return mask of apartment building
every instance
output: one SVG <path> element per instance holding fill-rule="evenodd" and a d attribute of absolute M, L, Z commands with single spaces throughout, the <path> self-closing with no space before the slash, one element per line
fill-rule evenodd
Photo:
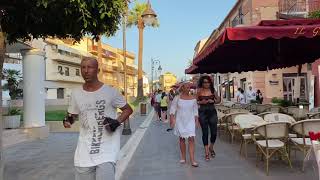
<path fill-rule="evenodd" d="M 249 86 L 252 86 L 254 90 L 260 89 L 264 96 L 265 102 L 270 102 L 273 97 L 281 98 L 293 101 L 298 97 L 303 100 L 311 101 L 315 100 L 315 104 L 317 107 L 320 103 L 319 97 L 320 93 L 319 88 L 319 78 L 320 62 L 319 60 L 312 64 L 303 64 L 301 70 L 301 74 L 298 74 L 298 66 L 283 69 L 279 69 L 264 71 L 246 72 L 238 73 L 218 74 L 214 76 L 215 82 L 218 84 L 216 88 L 221 89 L 221 96 L 227 99 L 227 88 L 230 88 L 230 93 L 231 99 L 235 97 L 235 93 L 238 87 L 240 87 L 247 90 Z M 218 28 L 214 30 L 202 48 L 195 49 L 195 56 L 204 49 L 212 42 L 228 27 L 233 27 L 250 25 L 254 25 L 263 20 L 289 19 L 298 18 L 307 18 L 309 13 L 320 9 L 320 1 L 312 0 L 269 0 L 265 1 L 257 0 L 238 0 Z M 196 47 L 198 47 L 201 43 L 199 42 Z"/>
<path fill-rule="evenodd" d="M 162 75 L 160 75 L 159 83 L 161 87 L 160 89 L 166 92 L 169 92 L 172 86 L 176 84 L 177 83 L 177 79 L 176 75 L 172 74 L 174 73 L 167 72 Z"/>
<path fill-rule="evenodd" d="M 63 99 L 69 96 L 73 88 L 81 86 L 84 82 L 81 75 L 80 65 L 82 57 L 95 57 L 99 63 L 99 72 L 98 76 L 100 81 L 104 83 L 117 88 L 122 92 L 124 89 L 124 58 L 123 49 L 115 48 L 109 45 L 101 43 L 101 58 L 99 58 L 97 42 L 95 42 L 89 38 L 82 39 L 79 43 L 75 43 L 71 40 L 65 40 L 48 38 L 44 40 L 32 40 L 32 47 L 42 47 L 45 52 L 45 70 L 46 78 L 45 84 L 47 95 L 47 99 Z M 127 70 L 127 76 L 128 96 L 136 96 L 135 88 L 137 81 L 137 66 L 134 64 L 135 56 L 132 52 L 126 52 Z"/>

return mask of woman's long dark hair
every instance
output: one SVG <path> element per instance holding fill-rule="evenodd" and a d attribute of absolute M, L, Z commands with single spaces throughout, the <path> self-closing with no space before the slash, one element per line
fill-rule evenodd
<path fill-rule="evenodd" d="M 165 94 L 167 93 L 163 92 L 161 98 L 162 99 L 167 95 Z"/>
<path fill-rule="evenodd" d="M 198 88 L 203 88 L 203 84 L 204 80 L 207 80 L 209 82 L 210 86 L 211 93 L 214 94 L 215 89 L 214 88 L 213 83 L 211 79 L 208 75 L 203 75 L 205 76 L 201 76 L 198 82 Z"/>

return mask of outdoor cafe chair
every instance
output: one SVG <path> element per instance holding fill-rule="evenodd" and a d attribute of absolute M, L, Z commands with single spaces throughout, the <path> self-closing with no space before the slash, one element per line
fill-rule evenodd
<path fill-rule="evenodd" d="M 320 119 L 320 112 L 312 112 L 314 113 L 310 113 L 306 114 L 308 115 L 308 119 Z"/>
<path fill-rule="evenodd" d="M 251 112 L 256 112 L 257 110 L 257 103 L 249 103 L 251 104 L 247 104 L 249 105 L 249 109 L 247 109 Z"/>
<path fill-rule="evenodd" d="M 264 111 L 272 105 L 268 104 L 257 104 L 256 106 L 256 110 L 257 114 L 259 114 L 263 112 L 266 112 Z"/>
<path fill-rule="evenodd" d="M 224 101 L 222 104 L 227 107 L 231 108 L 233 105 L 234 104 L 236 104 L 234 102 L 230 101 Z"/>
<path fill-rule="evenodd" d="M 299 108 L 292 112 L 293 115 L 292 115 L 296 121 L 305 120 L 303 119 L 308 119 L 308 113 L 309 113 L 307 109 L 301 109 Z"/>
<path fill-rule="evenodd" d="M 265 123 L 265 121 L 260 117 L 256 115 L 248 114 L 239 114 L 241 115 L 237 115 L 234 119 L 235 124 L 236 124 L 240 127 L 241 137 L 242 135 L 240 146 L 240 154 L 241 156 L 244 148 L 245 155 L 245 158 L 247 158 L 247 144 L 248 144 L 253 141 L 251 132 L 250 132 L 253 128 L 257 126 Z M 258 134 L 253 134 L 255 137 L 256 138 L 260 135 Z"/>
<path fill-rule="evenodd" d="M 286 114 L 278 113 L 271 113 L 269 114 L 268 114 L 264 116 L 264 120 L 267 122 L 287 122 L 291 124 L 295 123 L 296 122 L 294 118 L 293 117 Z M 297 137 L 297 134 L 291 133 L 289 131 L 289 137 Z"/>
<path fill-rule="evenodd" d="M 288 140 L 288 132 L 290 124 L 286 122 L 271 122 L 273 123 L 268 123 L 260 125 L 254 128 L 252 133 L 252 137 L 256 145 L 257 160 L 256 165 L 258 165 L 259 157 L 260 152 L 265 159 L 266 167 L 266 172 L 268 176 L 269 174 L 269 164 L 271 157 L 277 153 L 281 153 L 282 156 L 285 157 L 288 162 L 290 167 L 292 168 L 291 162 L 289 156 L 286 146 L 286 144 Z M 262 139 L 261 140 L 257 140 L 254 135 L 255 133 L 259 134 Z"/>
<path fill-rule="evenodd" d="M 320 119 L 309 119 L 305 120 L 299 121 L 291 125 L 291 129 L 299 135 L 299 137 L 291 138 L 290 139 L 291 143 L 290 142 L 290 147 L 292 148 L 296 148 L 293 150 L 298 150 L 302 152 L 303 152 L 303 157 L 306 158 L 307 153 L 310 148 L 311 148 L 312 144 L 311 145 L 311 140 L 309 137 L 309 132 L 313 131 L 314 132 L 319 132 L 320 130 Z M 302 167 L 302 171 L 304 171 L 304 163 L 303 161 Z M 291 145 L 292 145 L 294 146 L 291 147 Z"/>
<path fill-rule="evenodd" d="M 234 103 L 231 107 L 232 108 L 240 108 L 238 109 L 242 108 L 242 104 L 238 103 Z"/>
<path fill-rule="evenodd" d="M 227 125 L 224 121 L 224 118 L 226 114 L 222 113 L 224 112 L 218 111 L 217 112 L 218 122 L 218 126 L 219 136 L 221 135 L 220 131 L 222 130 L 226 130 Z"/>
<path fill-rule="evenodd" d="M 224 111 L 224 113 L 226 113 L 227 114 L 240 112 L 249 113 L 249 110 L 244 109 L 240 108 L 231 108 L 229 109 Z"/>
<path fill-rule="evenodd" d="M 264 112 L 256 115 L 262 118 L 266 117 L 265 116 L 265 115 L 273 113 L 274 112 Z"/>
<path fill-rule="evenodd" d="M 239 125 L 234 122 L 234 118 L 238 115 L 243 114 L 249 114 L 249 112 L 235 112 L 233 113 L 227 114 L 224 116 L 224 120 L 226 124 L 227 128 L 227 132 L 229 133 L 230 137 L 231 143 L 233 143 L 236 132 L 237 133 L 238 131 L 240 135 L 240 129 Z"/>
<path fill-rule="evenodd" d="M 269 112 L 280 113 L 281 112 L 283 108 L 280 106 L 270 105 L 272 106 L 267 107 L 264 111 L 265 112 Z"/>
<path fill-rule="evenodd" d="M 229 109 L 229 108 L 221 104 L 216 104 L 215 107 L 217 111 L 223 112 L 228 109 Z"/>
<path fill-rule="evenodd" d="M 291 124 L 296 122 L 296 121 L 293 117 L 286 114 L 278 113 L 269 113 L 264 116 L 264 120 L 268 122 L 287 122 Z"/>

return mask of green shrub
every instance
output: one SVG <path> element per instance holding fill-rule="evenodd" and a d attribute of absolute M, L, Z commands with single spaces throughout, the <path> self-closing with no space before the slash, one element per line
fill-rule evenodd
<path fill-rule="evenodd" d="M 261 103 L 257 100 L 251 100 L 250 103 L 254 104 L 257 103 L 255 104 Z"/>
<path fill-rule="evenodd" d="M 275 97 L 273 98 L 272 98 L 271 102 L 278 105 L 283 107 L 294 106 L 295 104 L 291 101 L 286 100 Z"/>
<path fill-rule="evenodd" d="M 21 115 L 21 110 L 17 108 L 9 108 L 8 111 L 9 112 L 5 115 L 8 116 Z"/>
<path fill-rule="evenodd" d="M 280 104 L 282 101 L 283 100 L 276 97 L 273 97 L 271 101 L 272 103 L 276 104 Z"/>

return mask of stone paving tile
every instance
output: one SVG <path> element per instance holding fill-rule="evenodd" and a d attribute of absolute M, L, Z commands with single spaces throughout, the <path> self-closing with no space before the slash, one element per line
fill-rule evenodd
<path fill-rule="evenodd" d="M 123 175 L 121 180 L 136 180 L 140 179 L 155 180 L 171 179 L 180 180 L 227 180 L 231 179 L 242 180 L 284 180 L 316 180 L 317 178 L 315 171 L 313 169 L 311 164 L 308 165 L 308 169 L 303 173 L 300 171 L 301 163 L 301 158 L 298 154 L 298 160 L 294 160 L 293 163 L 294 168 L 290 169 L 286 163 L 277 161 L 272 161 L 270 168 L 270 175 L 266 177 L 264 166 L 262 162 L 256 168 L 255 161 L 255 147 L 250 144 L 248 159 L 245 159 L 239 155 L 239 143 L 231 144 L 229 143 L 224 136 L 218 139 L 215 147 L 217 154 L 216 158 L 207 163 L 204 159 L 201 136 L 201 131 L 197 130 L 196 145 L 196 158 L 200 165 L 200 168 L 193 168 L 188 164 L 183 165 L 179 164 L 179 154 L 178 139 L 172 133 L 165 132 L 168 125 L 159 122 L 153 121 L 141 142 L 132 159 L 129 164 L 127 169 Z"/>
<path fill-rule="evenodd" d="M 49 138 L 44 140 L 41 140 L 30 142 L 21 143 L 11 147 L 7 148 L 4 153 L 5 160 L 5 164 L 4 179 L 7 180 L 74 180 L 74 173 L 73 158 L 76 145 L 78 138 L 78 133 L 50 133 Z M 139 114 L 135 114 L 130 121 L 133 134 L 135 131 L 144 120 L 147 116 L 140 116 Z M 131 136 L 121 136 L 121 146 L 122 147 Z"/>

